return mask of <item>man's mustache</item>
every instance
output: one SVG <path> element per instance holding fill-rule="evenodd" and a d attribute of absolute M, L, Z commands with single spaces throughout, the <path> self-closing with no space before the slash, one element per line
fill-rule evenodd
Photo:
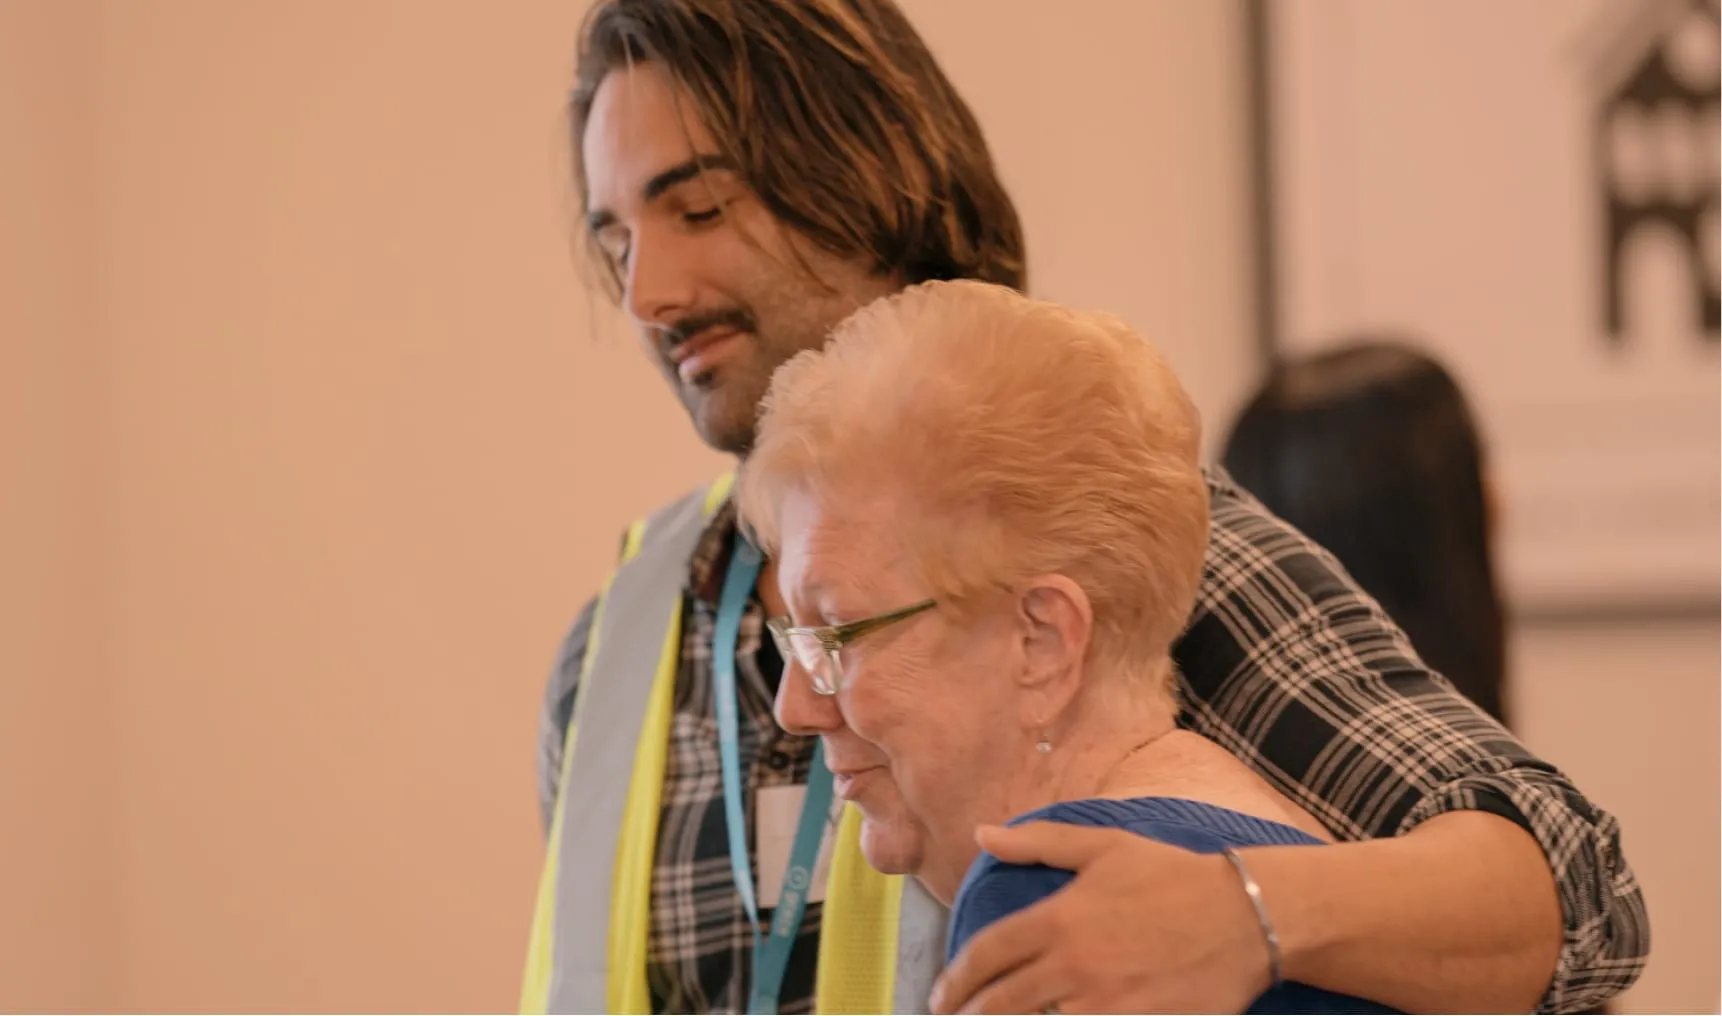
<path fill-rule="evenodd" d="M 740 308 L 729 308 L 693 314 L 680 320 L 663 330 L 664 342 L 666 351 L 682 344 L 698 334 L 714 328 L 724 328 L 746 333 L 755 332 L 755 321 L 750 313 Z"/>

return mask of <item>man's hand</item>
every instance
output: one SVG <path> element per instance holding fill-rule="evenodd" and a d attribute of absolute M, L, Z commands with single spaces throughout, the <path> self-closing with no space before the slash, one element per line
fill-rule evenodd
<path fill-rule="evenodd" d="M 1518 825 L 1491 813 L 1464 811 L 1441 814 L 1397 837 L 1321 846 L 1253 847 L 1242 854 L 1262 888 L 1282 948 L 1285 979 L 1414 1012 L 1528 1012 L 1548 988 L 1563 939 L 1563 921 L 1552 873 L 1538 843 Z M 1269 986 L 1267 944 L 1237 875 L 1222 856 L 1194 854 L 1118 830 L 1035 823 L 1016 828 L 982 830 L 981 847 L 1011 863 L 1039 863 L 1076 872 L 1075 880 L 1059 892 L 979 932 L 944 974 L 931 999 L 934 1012 L 1033 1012 L 1052 1005 L 1069 1012 L 1240 1012 Z"/>
<path fill-rule="evenodd" d="M 1222 856 L 1196 854 L 1122 831 L 1036 821 L 1016 828 L 983 828 L 976 837 L 983 848 L 1008 863 L 1041 864 L 1075 872 L 1079 877 L 1059 892 L 978 932 L 941 976 L 931 999 L 932 1012 L 1029 1013 L 1055 1006 L 1064 1012 L 1241 1012 L 1269 986 L 1267 943 L 1235 871 Z"/>

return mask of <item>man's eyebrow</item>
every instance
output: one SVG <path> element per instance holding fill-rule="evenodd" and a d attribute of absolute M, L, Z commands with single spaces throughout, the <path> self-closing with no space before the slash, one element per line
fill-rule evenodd
<path fill-rule="evenodd" d="M 648 203 L 656 199 L 669 190 L 696 177 L 706 170 L 735 170 L 735 164 L 729 157 L 715 154 L 705 154 L 696 156 L 673 166 L 655 175 L 643 186 L 641 194 L 643 201 Z M 615 215 L 609 209 L 598 208 L 587 213 L 587 227 L 590 232 L 595 233 L 614 223 Z"/>

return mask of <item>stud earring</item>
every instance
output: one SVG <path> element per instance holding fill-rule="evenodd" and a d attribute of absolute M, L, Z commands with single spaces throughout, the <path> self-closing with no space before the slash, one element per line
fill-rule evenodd
<path fill-rule="evenodd" d="M 1052 749 L 1052 743 L 1043 735 L 1036 745 L 1036 749 L 1040 754 L 1045 755 L 1050 753 Z"/>

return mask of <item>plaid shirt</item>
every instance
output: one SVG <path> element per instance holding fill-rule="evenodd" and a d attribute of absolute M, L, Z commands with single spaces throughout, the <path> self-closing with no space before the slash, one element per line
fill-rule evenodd
<path fill-rule="evenodd" d="M 1230 749 L 1344 839 L 1393 836 L 1446 811 L 1480 810 L 1502 815 L 1527 829 L 1541 844 L 1555 874 L 1565 920 L 1565 943 L 1539 1012 L 1575 1011 L 1601 1003 L 1635 981 L 1649 952 L 1649 927 L 1637 881 L 1620 851 L 1618 823 L 1420 662 L 1401 632 L 1328 554 L 1267 511 L 1217 468 L 1208 473 L 1214 525 L 1195 616 L 1176 649 L 1184 710 L 1179 722 Z M 728 505 L 713 518 L 691 560 L 652 891 L 648 981 L 657 1012 L 743 1012 L 751 976 L 752 932 L 731 878 L 720 781 L 711 661 L 717 597 L 736 521 Z M 806 782 L 814 741 L 779 731 L 769 712 L 781 663 L 762 631 L 762 609 L 755 598 L 742 619 L 737 665 L 742 758 L 752 760 L 747 774 L 750 839 L 754 793 L 761 787 Z M 539 754 L 540 799 L 548 817 L 593 608 L 589 603 L 566 640 L 547 693 Z M 781 1012 L 810 1012 L 821 907 L 810 905 L 783 984 Z"/>

